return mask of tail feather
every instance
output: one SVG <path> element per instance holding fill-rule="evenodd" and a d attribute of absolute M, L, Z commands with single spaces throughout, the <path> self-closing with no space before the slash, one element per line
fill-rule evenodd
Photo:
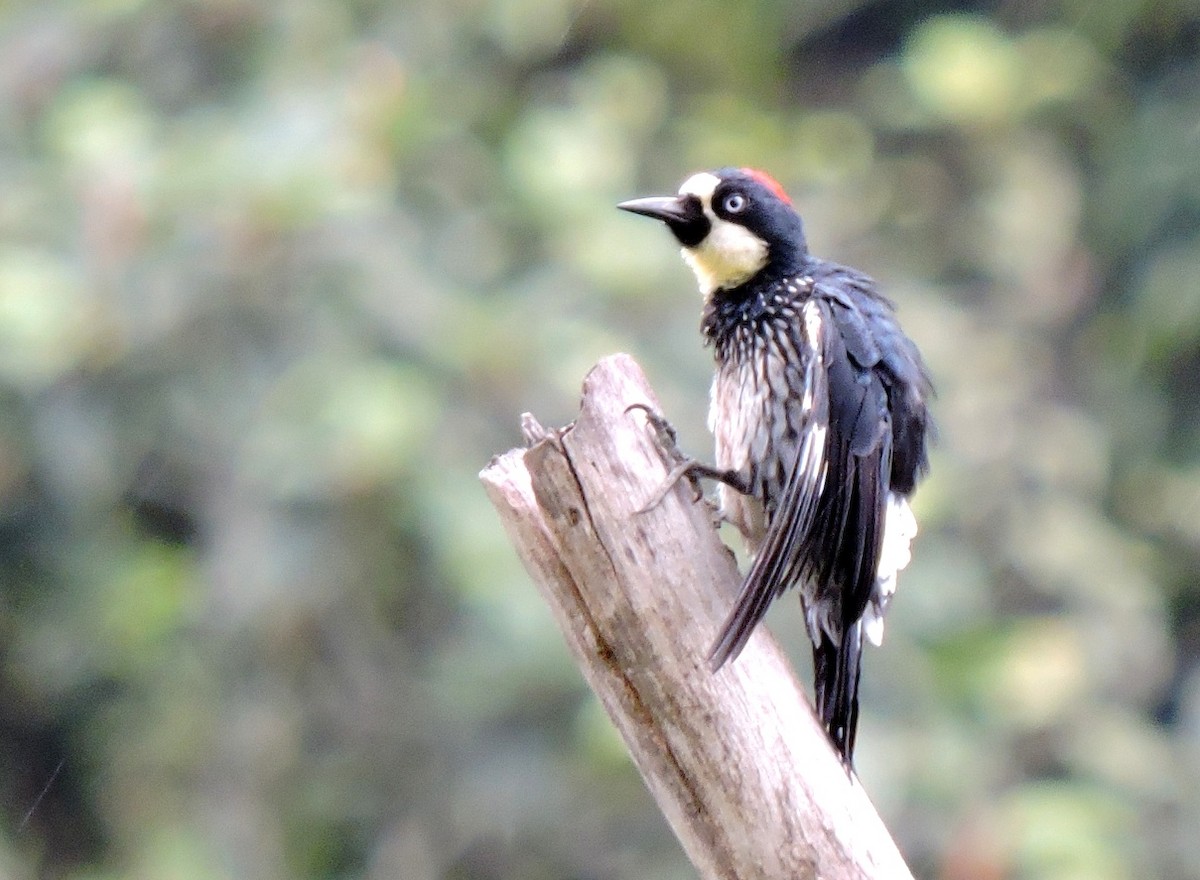
<path fill-rule="evenodd" d="M 852 767 L 853 754 L 858 720 L 858 690 L 861 672 L 862 622 L 857 622 L 844 632 L 840 645 L 835 645 L 831 639 L 825 638 L 813 649 L 816 705 L 820 719 L 847 767 Z"/>

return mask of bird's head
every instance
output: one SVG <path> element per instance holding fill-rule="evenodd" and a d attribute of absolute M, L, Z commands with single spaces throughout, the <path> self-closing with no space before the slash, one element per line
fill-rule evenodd
<path fill-rule="evenodd" d="M 722 289 L 734 289 L 765 272 L 770 276 L 782 276 L 800 269 L 807 252 L 801 220 L 782 187 L 766 173 L 751 169 L 726 168 L 696 174 L 684 181 L 677 196 L 635 199 L 618 204 L 620 209 L 662 220 L 681 244 L 684 260 L 691 266 L 705 296 Z"/>

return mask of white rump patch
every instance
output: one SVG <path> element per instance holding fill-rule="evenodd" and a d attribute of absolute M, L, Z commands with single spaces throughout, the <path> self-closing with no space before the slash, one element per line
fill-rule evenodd
<path fill-rule="evenodd" d="M 898 572 L 906 567 L 911 559 L 911 543 L 918 530 L 916 520 L 907 499 L 894 493 L 889 493 L 885 516 L 883 537 L 878 566 L 875 587 L 864 614 L 863 621 L 866 637 L 875 645 L 881 645 L 884 631 L 884 617 L 889 603 L 896 590 Z"/>

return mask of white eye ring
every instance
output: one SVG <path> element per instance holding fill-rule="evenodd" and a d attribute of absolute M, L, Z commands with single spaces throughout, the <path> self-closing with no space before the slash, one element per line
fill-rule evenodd
<path fill-rule="evenodd" d="M 740 193 L 735 192 L 726 196 L 723 202 L 724 210 L 729 213 L 734 214 L 741 212 L 746 207 L 747 199 Z"/>

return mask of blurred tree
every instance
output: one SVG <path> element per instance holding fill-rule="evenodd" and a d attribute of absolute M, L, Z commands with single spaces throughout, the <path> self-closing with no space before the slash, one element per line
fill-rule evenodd
<path fill-rule="evenodd" d="M 699 304 L 669 246 L 611 208 L 618 199 L 670 186 L 698 168 L 731 163 L 765 165 L 789 185 L 819 253 L 869 269 L 887 285 L 938 377 L 941 436 L 931 481 L 918 498 L 923 529 L 883 650 L 867 661 L 859 767 L 919 874 L 952 878 L 1193 877 L 1200 867 L 1200 311 L 1200 163 L 1196 162 L 1200 17 L 1193 3 L 988 2 L 664 3 L 486 0 L 331 3 L 326 0 L 69 0 L 6 5 L 0 15 L 0 439 L 0 790 L 5 808 L 0 871 L 14 877 L 615 878 L 691 876 L 689 869 L 560 646 L 474 479 L 488 454 L 516 443 L 519 411 L 566 422 L 583 373 L 600 355 L 626 348 L 646 365 L 689 450 L 703 455 L 708 359 L 696 331 Z M 799 615 L 785 606 L 771 622 L 803 654 Z"/>

